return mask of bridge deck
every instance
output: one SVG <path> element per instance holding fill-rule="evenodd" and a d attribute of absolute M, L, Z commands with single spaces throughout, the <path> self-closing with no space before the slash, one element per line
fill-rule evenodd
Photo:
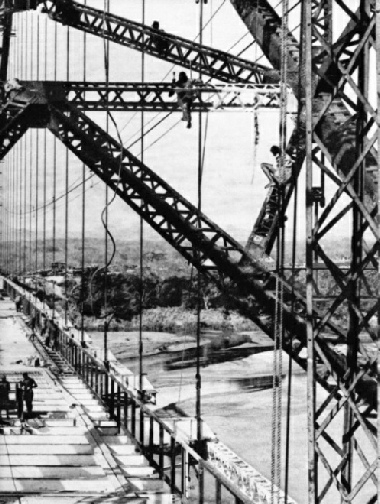
<path fill-rule="evenodd" d="M 35 346 L 28 340 L 22 315 L 15 310 L 14 303 L 7 299 L 0 301 L 0 373 L 6 375 L 11 385 L 9 420 L 3 409 L 0 424 L 0 502 L 27 503 L 62 503 L 91 502 L 102 503 L 128 501 L 160 503 L 172 502 L 173 497 L 164 483 L 156 478 L 153 470 L 126 433 L 116 434 L 116 427 L 103 406 L 76 375 L 55 377 L 47 368 L 28 366 L 30 357 L 38 355 Z M 21 421 L 17 417 L 17 408 L 15 388 L 25 370 L 34 378 L 38 386 L 34 392 L 33 414 Z"/>

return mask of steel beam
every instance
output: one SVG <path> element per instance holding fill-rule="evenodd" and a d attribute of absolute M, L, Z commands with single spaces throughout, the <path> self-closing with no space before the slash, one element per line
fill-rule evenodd
<path fill-rule="evenodd" d="M 176 89 L 169 83 L 153 82 L 149 83 L 127 82 L 112 82 L 107 84 L 103 82 L 91 82 L 19 81 L 23 87 L 18 96 L 18 101 L 29 100 L 27 91 L 36 91 L 47 99 L 66 99 L 80 110 L 97 111 L 168 111 L 175 112 L 180 111 L 175 93 Z M 261 84 L 253 85 L 224 84 L 226 85 L 194 84 L 193 93 L 193 111 L 211 111 L 229 109 L 242 109 L 279 108 L 280 92 L 278 85 Z"/>
<path fill-rule="evenodd" d="M 108 110 L 125 111 L 180 111 L 175 93 L 175 88 L 169 83 L 162 83 L 112 82 L 108 84 L 101 82 L 63 82 L 61 83 L 43 83 L 47 86 L 62 86 L 69 102 L 82 110 L 104 111 Z M 246 109 L 279 108 L 279 86 L 267 84 L 247 85 L 228 85 L 194 84 L 192 110 L 197 111 L 212 111 L 228 109 Z"/>

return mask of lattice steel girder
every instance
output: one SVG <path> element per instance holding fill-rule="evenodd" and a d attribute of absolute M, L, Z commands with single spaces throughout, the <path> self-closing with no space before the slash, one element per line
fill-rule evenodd
<path fill-rule="evenodd" d="M 126 111 L 146 110 L 159 111 L 180 111 L 175 93 L 175 88 L 169 83 L 112 82 L 107 84 L 103 82 L 91 82 L 19 81 L 24 89 L 19 92 L 17 100 L 21 101 L 29 99 L 28 91 L 37 92 L 43 99 L 51 101 L 62 101 L 67 100 L 81 110 L 105 111 L 109 110 Z M 193 110 L 210 111 L 208 110 L 246 108 L 250 109 L 269 108 L 278 108 L 280 99 L 279 86 L 270 84 L 226 85 L 205 85 L 195 85 L 193 91 Z M 292 99 L 291 91 L 288 96 Z"/>
<path fill-rule="evenodd" d="M 277 71 L 217 49 L 199 44 L 194 42 L 162 31 L 158 31 L 146 25 L 95 9 L 76 2 L 66 2 L 64 10 L 57 8 L 58 2 L 54 0 L 47 2 L 39 0 L 40 4 L 44 4 L 50 15 L 56 21 L 111 41 L 140 51 L 158 58 L 209 76 L 224 82 L 257 83 L 276 83 L 279 79 Z M 161 48 L 163 42 L 165 49 Z"/>
<path fill-rule="evenodd" d="M 336 281 L 335 298 L 331 303 L 324 302 L 324 315 L 317 324 L 310 316 L 310 353 L 316 349 L 315 333 L 341 309 L 342 322 L 347 328 L 346 348 L 347 368 L 344 382 L 336 382 L 336 387 L 343 391 L 344 400 L 331 397 L 321 402 L 317 396 L 309 400 L 308 417 L 314 419 L 311 428 L 315 428 L 316 435 L 310 442 L 310 452 L 316 455 L 309 465 L 309 474 L 315 472 L 320 476 L 310 482 L 315 488 L 315 496 L 309 502 L 322 502 L 333 491 L 342 502 L 375 502 L 378 497 L 376 420 L 368 418 L 370 408 L 362 409 L 357 394 L 357 387 L 363 374 L 369 370 L 377 380 L 378 342 L 378 329 L 370 327 L 370 320 L 379 311 L 379 296 L 375 293 L 364 301 L 362 297 L 362 284 L 366 285 L 365 268 L 372 263 L 376 264 L 380 248 L 380 234 L 376 218 L 377 210 L 374 204 L 377 196 L 377 187 L 373 172 L 379 165 L 373 151 L 378 134 L 366 139 L 375 121 L 375 113 L 369 100 L 370 59 L 369 50 L 374 46 L 373 31 L 376 19 L 370 8 L 371 1 L 361 1 L 358 11 L 354 13 L 343 1 L 339 3 L 352 18 L 345 32 L 344 41 L 340 40 L 331 48 L 329 34 L 320 29 L 318 14 L 327 5 L 326 1 L 314 0 L 305 7 L 305 29 L 310 31 L 304 35 L 307 62 L 305 75 L 306 85 L 307 162 L 308 170 L 307 195 L 312 192 L 312 163 L 328 174 L 331 167 L 341 175 L 335 179 L 337 189 L 320 215 L 313 216 L 312 201 L 309 195 L 307 203 L 309 216 L 307 249 L 308 267 L 308 305 L 313 307 L 315 302 L 311 279 L 316 276 L 314 269 L 314 259 L 322 260 Z M 326 253 L 322 243 L 342 220 L 343 213 L 332 219 L 333 211 L 345 191 L 353 202 L 346 210 L 352 212 L 352 228 L 346 230 L 351 242 L 350 270 L 344 273 Z M 344 99 L 356 114 L 348 119 L 345 143 L 347 152 L 330 152 L 322 137 L 320 125 L 326 115 L 337 113 L 334 109 L 336 98 Z M 328 55 L 320 68 L 312 56 L 316 44 Z M 368 249 L 364 249 L 364 234 L 367 230 L 375 241 Z M 314 72 L 322 76 L 315 90 L 311 77 Z M 351 98 L 346 94 L 345 85 L 351 86 Z M 318 147 L 328 162 L 318 158 Z M 312 390 L 313 373 L 309 377 L 309 390 Z M 377 409 L 376 393 L 371 408 Z M 325 474 L 328 478 L 317 488 Z M 341 430 L 337 435 L 334 426 L 339 426 Z M 334 155 L 342 157 L 338 161 Z"/>
<path fill-rule="evenodd" d="M 337 68 L 336 61 L 342 60 L 351 62 L 352 48 L 359 43 L 360 35 L 364 33 L 367 26 L 367 22 L 357 23 L 352 18 L 332 49 L 320 44 L 313 61 L 313 94 L 316 90 L 320 93 L 313 103 L 313 122 L 319 137 L 334 165 L 334 169 L 340 174 L 347 175 L 349 168 L 353 164 L 356 154 L 353 140 L 356 134 L 355 123 L 349 110 L 340 96 L 336 96 L 332 103 L 330 94 L 326 92 L 326 86 L 317 85 L 318 75 L 324 77 L 330 82 L 332 78 L 338 81 L 342 73 Z M 232 4 L 260 46 L 264 54 L 276 70 L 280 69 L 281 55 L 281 20 L 267 0 L 231 0 Z M 296 97 L 303 98 L 305 90 L 304 81 L 305 75 L 301 70 L 303 66 L 300 61 L 299 41 L 289 32 L 287 39 L 288 52 L 287 57 L 287 77 L 286 81 Z M 289 142 L 289 148 L 295 153 L 294 173 L 297 177 L 303 162 L 305 153 L 304 130 L 305 113 L 300 113 L 299 122 Z M 370 201 L 374 201 L 377 193 L 376 184 L 372 170 L 376 165 L 376 160 L 373 151 L 368 151 L 366 158 L 367 172 L 365 176 L 365 192 Z M 277 227 L 275 221 L 265 245 L 267 254 L 273 245 Z M 247 242 L 247 249 L 255 253 L 255 236 L 254 231 Z M 320 29 L 320 17 L 316 17 L 315 35 Z M 354 72 L 356 68 L 356 63 L 349 71 Z M 286 199 L 286 203 L 290 200 L 291 190 Z M 331 90 L 331 84 L 327 83 L 327 89 Z M 372 6 L 375 0 L 370 0 Z"/>
<path fill-rule="evenodd" d="M 240 310 L 248 316 L 272 338 L 274 334 L 273 316 L 276 300 L 274 291 L 269 288 L 277 282 L 283 285 L 284 291 L 283 317 L 285 330 L 284 349 L 304 368 L 307 362 L 299 354 L 306 343 L 306 330 L 304 318 L 306 307 L 304 298 L 298 291 L 293 292 L 291 286 L 267 268 L 263 262 L 255 261 L 237 242 L 211 221 L 203 214 L 199 214 L 196 208 L 129 152 L 122 149 L 118 143 L 85 115 L 68 104 L 62 108 L 51 106 L 52 117 L 49 129 L 75 154 L 134 210 L 140 215 L 169 243 L 200 271 L 223 286 L 225 277 L 230 281 L 229 292 L 238 289 L 240 293 L 236 300 Z M 343 380 L 345 366 L 344 357 L 336 353 L 332 344 L 324 342 L 323 338 L 317 337 L 319 347 L 318 358 L 325 365 L 325 369 L 319 369 L 316 376 L 325 387 L 329 388 L 325 375 L 326 369 L 338 380 Z M 364 375 L 360 381 L 358 394 L 368 403 L 373 404 L 375 381 L 369 376 Z M 344 332 L 329 320 L 328 329 L 340 338 L 344 338 Z M 296 338 L 300 346 L 295 350 L 290 343 Z M 243 259 L 248 266 L 244 268 L 238 266 Z M 315 321 L 319 320 L 319 314 L 315 312 Z M 296 306 L 296 314 L 292 309 L 292 305 Z"/>
<path fill-rule="evenodd" d="M 52 83 L 45 83 L 49 86 L 63 86 L 67 100 L 81 110 L 90 110 L 99 111 L 110 110 L 131 111 L 148 110 L 157 111 L 180 111 L 176 96 L 169 96 L 176 89 L 169 83 L 152 82 L 148 83 L 126 82 L 112 82 L 107 85 L 103 82 L 63 82 L 58 84 Z M 194 84 L 192 110 L 197 111 L 204 111 L 230 109 L 240 109 L 279 108 L 279 86 L 270 84 L 226 85 L 212 85 L 206 84 Z"/>

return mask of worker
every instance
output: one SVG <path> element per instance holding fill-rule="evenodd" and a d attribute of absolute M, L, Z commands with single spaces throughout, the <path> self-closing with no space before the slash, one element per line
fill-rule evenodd
<path fill-rule="evenodd" d="M 34 379 L 29 376 L 27 372 L 23 372 L 23 379 L 20 383 L 20 389 L 22 393 L 22 401 L 25 400 L 26 408 L 28 416 L 31 416 L 33 411 L 33 389 L 37 387 L 37 384 Z M 23 414 L 23 407 L 22 412 Z"/>
<path fill-rule="evenodd" d="M 55 0 L 55 11 L 48 15 L 54 20 L 58 20 L 64 24 L 77 24 L 80 20 L 80 11 L 77 10 L 71 0 Z"/>
<path fill-rule="evenodd" d="M 282 164 L 282 155 L 280 147 L 275 145 L 271 147 L 270 151 L 276 159 L 276 168 L 272 168 L 274 177 L 276 182 L 280 184 L 285 184 L 289 182 L 291 178 L 293 161 L 290 155 L 286 151 L 284 156 L 283 165 Z"/>
<path fill-rule="evenodd" d="M 151 35 L 148 41 L 148 45 L 150 44 L 154 46 L 160 55 L 164 55 L 168 52 L 170 44 L 168 40 L 164 37 L 165 31 L 160 29 L 159 22 L 155 20 L 152 25 L 151 30 Z"/>
<path fill-rule="evenodd" d="M 3 85 L 4 95 L 5 93 L 5 99 L 11 99 L 18 95 L 20 92 L 24 90 L 24 87 L 17 78 L 12 78 Z"/>
<path fill-rule="evenodd" d="M 7 412 L 7 418 L 9 418 L 9 402 L 10 384 L 7 379 L 5 375 L 3 375 L 1 380 L 0 383 L 0 415 L 3 410 Z"/>
<path fill-rule="evenodd" d="M 178 103 L 182 110 L 182 121 L 187 121 L 187 128 L 192 128 L 191 110 L 195 95 L 194 87 L 196 83 L 195 81 L 189 79 L 185 72 L 181 71 L 177 81 L 175 79 L 175 74 L 173 74 L 172 85 L 175 90 L 177 95 Z M 174 91 L 170 91 L 169 96 L 173 96 Z"/>

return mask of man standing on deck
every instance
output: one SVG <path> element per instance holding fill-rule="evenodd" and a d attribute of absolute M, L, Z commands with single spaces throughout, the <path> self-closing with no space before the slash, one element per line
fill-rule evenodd
<path fill-rule="evenodd" d="M 28 373 L 24 371 L 23 375 L 23 379 L 20 383 L 20 387 L 22 394 L 23 400 L 25 400 L 26 408 L 28 416 L 31 416 L 33 409 L 33 389 L 37 387 L 37 384 L 33 378 L 29 377 Z"/>

